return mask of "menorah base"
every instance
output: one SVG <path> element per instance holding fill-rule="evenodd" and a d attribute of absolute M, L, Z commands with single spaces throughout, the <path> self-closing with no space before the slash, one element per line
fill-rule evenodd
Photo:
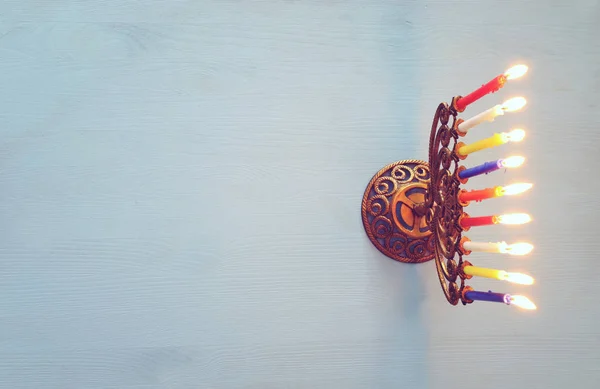
<path fill-rule="evenodd" d="M 385 255 L 395 260 L 406 263 L 419 263 L 431 260 L 435 255 L 434 250 L 435 244 L 426 214 L 426 210 L 423 206 L 430 177 L 429 166 L 427 162 L 416 160 L 402 160 L 383 167 L 371 180 L 365 191 L 362 202 L 362 220 L 367 235 L 376 248 Z"/>

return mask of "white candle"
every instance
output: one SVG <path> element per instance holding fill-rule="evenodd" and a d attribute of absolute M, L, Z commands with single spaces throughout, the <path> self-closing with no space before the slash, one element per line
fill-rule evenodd
<path fill-rule="evenodd" d="M 466 134 L 469 129 L 486 121 L 491 122 L 498 116 L 504 115 L 505 112 L 510 112 L 518 110 L 522 108 L 526 104 L 526 100 L 522 97 L 516 97 L 505 101 L 502 105 L 497 105 L 459 124 L 458 129 L 461 133 Z"/>
<path fill-rule="evenodd" d="M 458 130 L 462 133 L 467 133 L 469 129 L 486 121 L 490 122 L 494 121 L 496 117 L 504 114 L 504 110 L 502 109 L 502 105 L 497 105 L 467 120 L 463 122 L 458 126 Z"/>
<path fill-rule="evenodd" d="M 507 246 L 506 242 L 499 242 L 495 243 L 491 242 L 477 242 L 467 241 L 463 243 L 464 249 L 470 251 L 482 252 L 497 253 L 501 253 L 501 245 Z"/>
<path fill-rule="evenodd" d="M 529 253 L 533 250 L 533 246 L 528 243 L 515 243 L 510 245 L 505 242 L 473 242 L 468 240 L 463 243 L 463 248 L 468 251 L 482 252 L 495 253 L 503 253 L 513 255 L 525 255 Z"/>

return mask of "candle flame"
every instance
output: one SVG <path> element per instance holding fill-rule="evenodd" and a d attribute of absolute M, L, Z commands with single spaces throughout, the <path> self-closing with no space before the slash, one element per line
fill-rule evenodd
<path fill-rule="evenodd" d="M 502 275 L 502 279 L 509 282 L 518 284 L 527 285 L 531 285 L 534 283 L 534 279 L 530 276 L 525 274 L 519 273 L 504 272 Z"/>
<path fill-rule="evenodd" d="M 528 70 L 528 66 L 521 64 L 519 64 L 508 69 L 504 74 L 505 77 L 509 80 L 510 80 L 522 77 Z"/>
<path fill-rule="evenodd" d="M 503 142 L 505 143 L 512 142 L 519 142 L 523 140 L 525 136 L 525 131 L 521 129 L 515 129 L 507 133 L 503 133 L 501 134 Z"/>
<path fill-rule="evenodd" d="M 529 254 L 533 249 L 533 245 L 527 243 L 521 242 L 508 245 L 506 242 L 502 242 L 499 246 L 501 253 L 505 253 L 511 255 L 516 255 L 521 256 Z"/>
<path fill-rule="evenodd" d="M 537 309 L 536 305 L 529 299 L 527 297 L 519 295 L 514 295 L 516 296 L 510 296 L 509 299 L 510 302 L 509 305 L 514 305 L 527 310 L 533 310 Z"/>
<path fill-rule="evenodd" d="M 504 102 L 501 106 L 502 110 L 504 111 L 511 112 L 516 111 L 522 108 L 526 105 L 526 99 L 522 97 L 516 97 L 508 100 Z"/>
<path fill-rule="evenodd" d="M 527 223 L 531 221 L 531 217 L 527 214 L 523 213 L 516 213 L 512 214 L 508 214 L 502 215 L 497 216 L 497 219 L 498 223 L 508 225 L 514 225 L 523 224 Z"/>
<path fill-rule="evenodd" d="M 526 183 L 516 183 L 518 184 L 507 185 L 509 186 L 500 187 L 499 194 L 500 196 L 505 195 L 514 195 L 522 193 L 530 189 L 533 185 L 534 184 Z"/>
<path fill-rule="evenodd" d="M 520 156 L 512 156 L 501 160 L 501 164 L 503 168 L 515 168 L 520 166 L 524 163 L 525 159 L 524 157 Z"/>

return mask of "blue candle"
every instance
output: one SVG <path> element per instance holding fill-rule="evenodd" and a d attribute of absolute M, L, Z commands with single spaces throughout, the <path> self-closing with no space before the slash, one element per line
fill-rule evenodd
<path fill-rule="evenodd" d="M 502 161 L 504 160 L 500 159 L 499 160 L 486 162 L 480 165 L 467 169 L 460 171 L 458 175 L 460 179 L 467 179 L 477 175 L 486 174 L 494 171 L 499 169 L 503 166 Z"/>
<path fill-rule="evenodd" d="M 465 292 L 465 298 L 469 300 L 478 301 L 484 301 L 504 303 L 510 305 L 511 301 L 511 297 L 509 294 L 489 292 L 486 292 L 470 290 Z"/>

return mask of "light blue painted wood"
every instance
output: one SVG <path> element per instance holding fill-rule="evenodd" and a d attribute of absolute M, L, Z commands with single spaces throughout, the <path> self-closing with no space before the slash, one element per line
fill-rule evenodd
<path fill-rule="evenodd" d="M 595 387 L 600 359 L 595 265 L 599 183 L 593 177 L 600 120 L 596 114 L 600 50 L 595 40 L 600 12 L 598 1 L 540 4 L 523 2 L 317 1 L 61 1 L 6 0 L 0 4 L 0 338 L 0 388 L 443 388 Z M 474 132 L 472 140 L 517 124 L 528 127 L 528 141 L 517 150 L 528 156 L 528 165 L 514 176 L 487 176 L 480 185 L 519 179 L 534 180 L 536 190 L 516 204 L 505 199 L 479 206 L 480 213 L 515 207 L 531 211 L 536 222 L 526 228 L 508 231 L 488 229 L 472 233 L 477 239 L 531 239 L 538 247 L 527 261 L 481 257 L 471 261 L 527 271 L 537 277 L 539 285 L 522 291 L 533 297 L 541 308 L 534 315 L 488 304 L 450 308 L 442 297 L 432 264 L 408 266 L 384 258 L 370 245 L 362 229 L 358 207 L 366 184 L 379 167 L 401 158 L 426 158 L 427 131 L 437 103 L 466 92 L 521 58 L 532 66 L 527 79 L 476 105 L 475 112 L 519 92 L 531 99 L 527 110 Z M 479 288 L 506 288 L 505 284 L 477 281 Z M 491 153 L 473 157 L 473 164 L 487 160 Z"/>

